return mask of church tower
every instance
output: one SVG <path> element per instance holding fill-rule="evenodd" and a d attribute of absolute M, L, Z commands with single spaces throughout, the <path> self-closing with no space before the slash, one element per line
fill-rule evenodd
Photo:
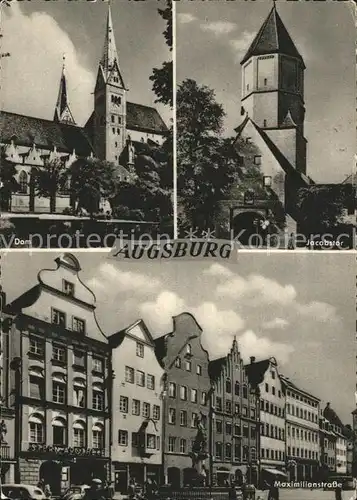
<path fill-rule="evenodd" d="M 54 121 L 57 122 L 69 124 L 74 125 L 76 124 L 70 109 L 68 97 L 67 92 L 67 82 L 65 68 L 65 56 L 63 56 L 63 64 L 58 96 L 54 114 Z"/>
<path fill-rule="evenodd" d="M 126 88 L 120 70 L 113 28 L 111 8 L 109 3 L 104 47 L 103 54 L 101 59 L 99 65 L 94 95 L 94 146 L 97 156 L 101 159 L 109 161 L 118 164 L 119 157 L 125 146 L 126 142 Z"/>
<path fill-rule="evenodd" d="M 304 136 L 304 118 L 305 114 L 304 99 L 304 75 L 305 65 L 303 60 L 281 19 L 274 4 L 268 16 L 258 32 L 241 62 L 242 70 L 242 106 L 252 121 L 266 133 L 295 168 L 302 173 L 306 174 L 306 140 Z"/>

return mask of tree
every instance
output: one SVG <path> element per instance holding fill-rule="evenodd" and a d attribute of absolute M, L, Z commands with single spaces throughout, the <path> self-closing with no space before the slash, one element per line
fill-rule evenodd
<path fill-rule="evenodd" d="M 17 173 L 16 169 L 15 164 L 11 162 L 7 159 L 5 149 L 1 147 L 0 156 L 0 196 L 0 208 L 5 211 L 9 210 L 10 202 L 12 193 L 16 192 L 20 187 L 15 177 Z"/>
<path fill-rule="evenodd" d="M 51 160 L 45 164 L 44 168 L 38 169 L 33 173 L 33 181 L 36 194 L 41 197 L 48 197 L 50 200 L 50 213 L 56 213 L 56 195 L 62 190 L 64 190 L 68 182 L 69 171 L 64 162 L 60 158 L 56 158 Z"/>
<path fill-rule="evenodd" d="M 172 60 L 163 62 L 161 68 L 154 68 L 153 73 L 149 78 L 153 83 L 153 90 L 157 96 L 156 102 L 159 102 L 163 104 L 173 106 L 173 65 Z M 166 0 L 167 6 L 163 9 L 158 9 L 159 14 L 166 22 L 166 27 L 163 33 L 170 52 L 172 51 L 173 42 L 172 21 L 172 0 Z"/>
<path fill-rule="evenodd" d="M 350 206 L 354 208 L 355 204 L 352 185 L 346 184 L 332 184 L 330 185 L 312 185 L 298 190 L 297 197 L 297 207 L 299 211 L 299 218 L 302 225 L 310 231 L 326 231 L 340 226 L 343 222 L 343 216 L 346 208 Z"/>
<path fill-rule="evenodd" d="M 115 196 L 119 182 L 115 167 L 112 163 L 92 158 L 79 159 L 73 163 L 69 170 L 71 178 L 71 184 L 70 191 L 75 213 L 78 214 L 82 208 L 88 211 L 91 217 L 98 211 L 100 200 L 104 198 L 109 200 Z"/>
<path fill-rule="evenodd" d="M 135 157 L 135 162 L 134 166 L 136 175 L 130 182 L 120 182 L 117 187 L 116 194 L 110 201 L 114 216 L 118 218 L 124 218 L 145 221 L 160 222 L 162 228 L 171 226 L 172 216 L 171 188 L 169 181 L 167 156 L 162 148 L 158 147 L 153 149 L 147 147 L 147 150 L 142 152 Z M 171 184 L 172 182 L 172 172 L 171 174 Z"/>
<path fill-rule="evenodd" d="M 195 228 L 202 231 L 212 228 L 219 209 L 220 202 L 226 197 L 234 176 L 238 161 L 238 156 L 233 146 L 233 141 L 221 137 L 224 114 L 223 107 L 216 102 L 214 91 L 205 86 L 199 86 L 194 80 L 188 79 L 179 85 L 177 93 L 177 155 L 178 197 L 180 201 L 179 217 L 181 229 Z"/>

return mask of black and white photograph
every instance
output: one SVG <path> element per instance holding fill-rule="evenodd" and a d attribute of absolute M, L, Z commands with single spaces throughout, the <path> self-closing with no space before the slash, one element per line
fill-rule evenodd
<path fill-rule="evenodd" d="M 178 224 L 181 237 L 208 234 L 220 238 L 236 238 L 248 248 L 273 246 L 292 249 L 298 246 L 313 249 L 351 248 L 356 221 L 355 207 L 355 138 L 356 132 L 355 19 L 353 2 L 318 1 L 279 1 L 178 2 L 176 6 L 177 122 L 177 144 Z"/>
<path fill-rule="evenodd" d="M 152 261 L 149 267 L 141 262 L 125 264 L 102 251 L 72 253 L 9 251 L 2 257 L 1 454 L 1 480 L 2 498 L 109 500 L 216 499 L 348 500 L 355 497 L 357 412 L 355 405 L 356 382 L 355 353 L 354 255 L 342 252 L 270 253 L 243 252 L 238 262 L 174 260 L 164 262 Z"/>
<path fill-rule="evenodd" d="M 172 90 L 172 12 L 171 1 L 132 2 L 124 0 L 94 2 L 61 0 L 52 2 L 40 0 L 25 2 L 1 0 L 0 142 L 1 148 L 0 181 L 2 246 L 12 247 L 31 246 L 31 235 L 40 235 L 41 241 L 36 247 L 61 247 L 60 235 L 73 238 L 73 247 L 110 246 L 116 234 L 166 233 L 173 237 Z M 76 241 L 75 235 L 80 233 L 82 238 Z M 48 235 L 54 236 L 51 241 L 46 240 Z M 94 235 L 91 241 L 87 240 L 88 235 Z"/>

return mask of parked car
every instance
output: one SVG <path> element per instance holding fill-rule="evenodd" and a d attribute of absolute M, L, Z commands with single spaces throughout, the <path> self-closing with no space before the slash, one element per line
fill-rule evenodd
<path fill-rule="evenodd" d="M 9 499 L 14 500 L 47 500 L 45 493 L 41 489 L 36 486 L 24 484 L 2 484 L 2 491 Z"/>
<path fill-rule="evenodd" d="M 62 494 L 61 500 L 82 500 L 84 497 L 86 490 L 91 487 L 88 485 L 72 485 L 67 489 L 63 495 Z"/>

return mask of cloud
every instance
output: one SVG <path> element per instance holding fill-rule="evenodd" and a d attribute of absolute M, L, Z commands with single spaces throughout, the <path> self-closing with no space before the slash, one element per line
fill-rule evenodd
<path fill-rule="evenodd" d="M 274 280 L 258 275 L 251 275 L 245 279 L 239 276 L 237 276 L 217 286 L 216 295 L 234 299 L 244 297 L 249 299 L 255 303 L 273 304 L 290 305 L 295 299 L 297 294 L 295 288 L 291 285 L 281 285 Z"/>
<path fill-rule="evenodd" d="M 243 319 L 236 312 L 231 309 L 221 310 L 212 302 L 204 302 L 196 308 L 191 309 L 192 314 L 197 318 L 198 322 L 206 333 L 217 339 L 217 335 L 222 336 L 227 334 L 231 335 L 236 332 L 242 329 L 245 323 Z"/>
<path fill-rule="evenodd" d="M 51 16 L 43 12 L 37 12 L 30 15 L 25 15 L 17 2 L 12 2 L 11 9 L 6 9 L 6 15 L 4 25 L 3 50 L 11 52 L 11 56 L 3 61 L 1 97 L 4 108 L 17 113 L 52 119 L 56 103 L 62 66 L 62 58 L 65 53 L 68 79 L 68 88 L 70 103 L 74 117 L 78 124 L 83 124 L 88 119 L 93 107 L 93 97 L 91 93 L 94 87 L 95 77 L 83 64 L 78 55 L 76 48 L 68 35 Z"/>
<path fill-rule="evenodd" d="M 212 276 L 216 276 L 227 277 L 233 276 L 233 272 L 228 269 L 222 265 L 217 263 L 213 263 L 208 269 L 204 271 L 204 274 Z"/>
<path fill-rule="evenodd" d="M 336 308 L 329 304 L 322 302 L 314 301 L 307 304 L 298 304 L 297 309 L 300 314 L 307 317 L 323 322 L 335 322 L 339 320 L 336 312 Z"/>
<path fill-rule="evenodd" d="M 246 51 L 249 47 L 256 33 L 255 32 L 243 31 L 243 32 L 239 38 L 230 40 L 230 44 L 232 48 L 236 51 L 241 52 Z"/>
<path fill-rule="evenodd" d="M 156 300 L 145 302 L 139 306 L 140 313 L 146 323 L 147 322 L 150 329 L 157 333 L 165 334 L 172 330 L 172 317 L 185 311 L 186 307 L 184 300 L 177 295 L 177 294 L 167 290 L 164 290 L 157 296 Z"/>
<path fill-rule="evenodd" d="M 189 13 L 181 13 L 177 15 L 177 17 L 178 21 L 182 24 L 185 24 L 190 23 L 197 19 L 196 17 Z"/>
<path fill-rule="evenodd" d="M 149 276 L 131 271 L 124 271 L 114 266 L 113 264 L 105 262 L 100 267 L 96 275 L 89 280 L 88 285 L 91 288 L 95 291 L 97 290 L 109 296 L 113 296 L 119 292 L 133 292 L 144 295 L 150 292 L 156 291 L 160 285 L 160 281 Z"/>
<path fill-rule="evenodd" d="M 271 320 L 262 325 L 263 328 L 266 329 L 282 329 L 290 323 L 286 320 L 281 318 L 275 318 Z"/>
<path fill-rule="evenodd" d="M 203 31 L 209 31 L 213 33 L 217 36 L 218 36 L 230 33 L 236 29 L 237 25 L 234 23 L 227 21 L 218 21 L 216 22 L 212 22 L 204 24 L 201 24 L 200 27 Z"/>
<path fill-rule="evenodd" d="M 290 356 L 294 351 L 294 347 L 287 344 L 272 341 L 266 337 L 258 337 L 252 330 L 248 330 L 238 338 L 238 344 L 243 358 L 245 362 L 248 362 L 251 355 L 261 359 L 268 358 L 273 356 L 277 359 L 278 363 L 285 364 L 289 361 Z"/>

